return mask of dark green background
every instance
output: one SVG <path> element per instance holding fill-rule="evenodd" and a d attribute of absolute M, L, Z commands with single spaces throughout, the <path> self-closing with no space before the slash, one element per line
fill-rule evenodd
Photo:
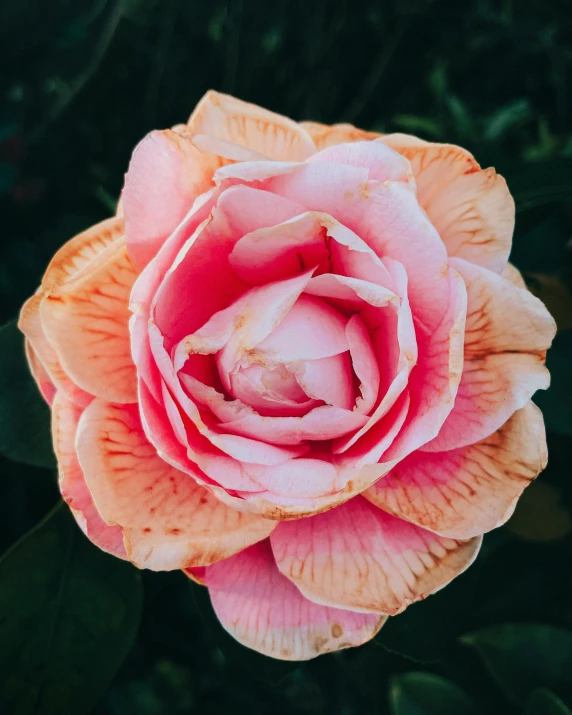
<path fill-rule="evenodd" d="M 51 255 L 68 237 L 112 213 L 132 148 L 147 131 L 184 121 L 207 88 L 219 89 L 301 120 L 349 121 L 368 129 L 411 132 L 431 140 L 461 143 L 505 175 L 518 205 L 513 260 L 555 316 L 560 330 L 549 358 L 554 388 L 538 397 L 548 425 L 550 466 L 527 492 L 510 524 L 487 537 L 477 563 L 451 586 L 389 622 L 372 644 L 303 664 L 282 664 L 246 651 L 225 634 L 212 615 L 206 594 L 180 574 L 143 573 L 144 598 L 138 630 L 142 581 L 132 568 L 95 551 L 60 508 L 0 562 L 0 711 L 12 715 L 91 712 L 101 715 L 177 715 L 185 713 L 389 713 L 393 715 L 478 714 L 566 715 L 572 705 L 572 229 L 572 2 L 568 0 L 232 0 L 2 0 L 0 7 L 0 325 L 14 319 L 23 300 L 33 292 Z M 48 513 L 58 500 L 56 477 L 47 442 L 48 416 L 25 372 L 19 338 L 12 326 L 0 332 L 0 549 L 6 550 Z"/>

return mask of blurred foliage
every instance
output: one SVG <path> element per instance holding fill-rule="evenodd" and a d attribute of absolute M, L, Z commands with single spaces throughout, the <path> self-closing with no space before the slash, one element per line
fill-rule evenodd
<path fill-rule="evenodd" d="M 113 211 L 133 146 L 150 130 L 183 121 L 208 87 L 228 92 L 298 119 L 351 122 L 368 129 L 411 132 L 430 140 L 460 143 L 505 175 L 516 201 L 517 221 L 512 259 L 557 319 L 560 333 L 549 355 L 554 387 L 537 398 L 547 421 L 550 461 L 541 481 L 531 487 L 508 526 L 487 536 L 476 565 L 447 588 L 390 621 L 371 644 L 301 664 L 272 661 L 242 648 L 222 630 L 211 610 L 206 591 L 179 574 L 142 573 L 146 593 L 137 637 L 137 596 L 131 568 L 93 549 L 60 509 L 22 540 L 0 562 L 0 612 L 3 713 L 85 713 L 98 698 L 95 715 L 170 715 L 244 712 L 421 715 L 460 713 L 570 715 L 572 704 L 572 409 L 572 14 L 569 0 L 360 0 L 275 0 L 268 4 L 257 0 L 2 0 L 0 11 L 0 201 L 2 220 L 0 271 L 0 325 L 14 319 L 23 300 L 33 292 L 52 253 L 70 236 Z M 24 370 L 21 341 L 10 324 L 0 332 L 0 485 L 0 547 L 5 551 L 58 502 L 57 484 L 47 440 L 47 413 Z M 27 662 L 15 632 L 32 648 L 45 634 L 44 618 L 52 619 L 51 656 Z M 109 608 L 125 602 L 131 617 L 115 632 L 94 595 L 114 591 L 116 600 L 100 595 Z M 20 676 L 30 683 L 40 680 L 38 699 L 14 705 Z M 63 567 L 57 539 L 73 544 L 73 560 Z M 52 600 L 54 587 L 63 599 L 55 620 Z M 109 681 L 131 642 L 131 649 L 110 687 Z M 74 678 L 60 669 L 66 658 L 73 664 Z M 55 548 L 60 559 L 42 553 Z"/>

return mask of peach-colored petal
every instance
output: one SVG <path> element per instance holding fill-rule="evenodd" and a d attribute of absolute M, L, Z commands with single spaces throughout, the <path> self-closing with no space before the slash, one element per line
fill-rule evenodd
<path fill-rule="evenodd" d="M 88 488 L 78 460 L 75 445 L 76 432 L 82 409 L 68 400 L 62 393 L 57 392 L 52 409 L 52 431 L 54 448 L 58 461 L 59 483 L 62 496 L 69 506 L 80 527 L 92 542 L 103 550 L 123 559 L 127 558 L 122 532 L 119 527 L 106 524 L 98 513 Z"/>
<path fill-rule="evenodd" d="M 41 285 L 44 290 L 50 290 L 55 286 L 62 285 L 76 276 L 80 271 L 89 270 L 89 266 L 103 250 L 123 237 L 124 233 L 124 220 L 118 216 L 98 223 L 74 237 L 62 246 L 53 257 L 44 274 Z"/>
<path fill-rule="evenodd" d="M 35 355 L 51 381 L 57 390 L 61 391 L 74 403 L 85 407 L 91 401 L 92 397 L 89 393 L 83 390 L 71 380 L 62 367 L 59 357 L 46 336 L 41 321 L 40 308 L 45 299 L 44 294 L 40 291 L 26 301 L 21 309 L 18 327 L 23 332 Z M 32 361 L 29 360 L 30 367 L 40 390 L 43 394 L 42 384 L 39 380 L 40 374 L 34 367 Z"/>
<path fill-rule="evenodd" d="M 485 438 L 501 427 L 514 411 L 523 407 L 538 389 L 547 389 L 550 375 L 544 366 L 546 350 L 550 345 L 555 333 L 554 321 L 542 303 L 527 290 L 514 285 L 493 272 L 462 259 L 452 259 L 451 263 L 462 276 L 467 286 L 468 302 L 465 342 L 465 356 L 463 372 L 454 408 L 436 438 L 423 448 L 433 451 L 443 451 L 467 445 Z"/>
<path fill-rule="evenodd" d="M 280 523 L 269 539 L 280 571 L 298 586 L 303 595 L 318 603 L 365 612 L 394 615 L 404 610 L 409 604 L 422 599 L 438 590 L 466 569 L 475 560 L 482 539 L 459 541 L 441 537 L 383 512 L 359 496 L 351 501 L 326 513 L 302 520 Z"/>
<path fill-rule="evenodd" d="M 301 161 L 315 153 L 315 146 L 308 133 L 297 123 L 283 116 L 227 95 L 210 90 L 200 101 L 188 121 L 188 131 L 198 135 L 204 135 L 244 147 L 265 157 L 280 161 Z"/>
<path fill-rule="evenodd" d="M 515 217 L 514 203 L 503 177 L 497 175 L 493 168 L 482 170 L 469 151 L 453 145 L 429 143 L 403 134 L 388 134 L 378 140 L 393 148 L 409 159 L 416 180 L 418 200 L 445 243 L 449 255 L 460 257 L 500 273 L 505 265 L 510 251 Z"/>
<path fill-rule="evenodd" d="M 516 267 L 509 263 L 507 263 L 501 274 L 501 276 L 510 282 L 518 287 L 522 288 L 526 288 L 526 284 L 520 272 Z"/>
<path fill-rule="evenodd" d="M 430 453 L 417 451 L 398 464 L 391 472 L 364 493 L 369 500 L 387 512 L 447 537 L 459 539 L 466 539 L 498 527 L 510 517 L 523 490 L 546 465 L 547 457 L 544 426 L 541 411 L 530 401 L 526 406 L 516 411 L 499 430 L 478 443 L 445 452 Z"/>
<path fill-rule="evenodd" d="M 42 326 L 50 342 L 56 351 L 66 374 L 84 390 L 96 396 L 118 402 L 136 402 L 136 370 L 131 356 L 128 324 L 130 315 L 128 308 L 130 290 L 136 278 L 136 272 L 126 252 L 125 244 L 123 240 L 115 242 L 102 251 L 90 265 L 67 282 L 48 291 L 40 309 Z"/>
<path fill-rule="evenodd" d="M 25 352 L 28 364 L 33 377 L 43 398 L 51 407 L 57 390 L 48 373 L 33 348 L 29 340 L 25 338 Z"/>
<path fill-rule="evenodd" d="M 299 124 L 306 130 L 313 140 L 318 150 L 321 150 L 334 145 L 350 142 L 373 140 L 381 136 L 379 133 L 367 131 L 357 128 L 350 124 L 345 123 L 332 125 L 327 125 L 311 121 L 304 121 Z"/>
<path fill-rule="evenodd" d="M 190 139 L 170 130 L 153 131 L 144 138 L 135 149 L 126 176 L 122 197 L 127 245 L 130 257 L 138 268 L 144 268 L 157 253 L 165 241 L 189 211 L 197 197 L 212 187 L 212 175 L 223 163 L 219 157 L 203 153 L 195 147 Z"/>
<path fill-rule="evenodd" d="M 361 644 L 373 638 L 383 624 L 385 618 L 372 614 L 362 614 L 318 605 L 306 599 L 295 586 L 279 573 L 267 542 L 262 542 L 235 556 L 206 568 L 203 577 L 209 592 L 214 610 L 225 629 L 242 644 L 269 656 L 284 660 L 306 660 L 322 654 Z"/>
<path fill-rule="evenodd" d="M 79 460 L 98 510 L 107 524 L 118 524 L 122 528 L 129 557 L 138 567 L 165 570 L 207 565 L 225 558 L 266 537 L 274 528 L 275 524 L 260 518 L 242 514 L 223 505 L 191 477 L 170 466 L 159 456 L 144 434 L 136 406 L 115 405 L 96 399 L 85 411 L 80 420 L 76 442 Z"/>

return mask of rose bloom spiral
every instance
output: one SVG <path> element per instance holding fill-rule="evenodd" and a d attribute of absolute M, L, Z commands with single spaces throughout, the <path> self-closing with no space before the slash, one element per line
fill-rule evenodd
<path fill-rule="evenodd" d="M 20 320 L 31 370 L 51 410 L 61 492 L 81 528 L 97 546 L 144 569 L 180 570 L 207 587 L 220 623 L 241 643 L 276 658 L 299 660 L 369 641 L 387 619 L 446 585 L 475 560 L 483 534 L 508 520 L 523 489 L 546 465 L 544 421 L 530 397 L 550 384 L 544 357 L 556 331 L 551 317 L 508 262 L 514 223 L 514 204 L 504 180 L 491 169 L 482 170 L 467 150 L 399 134 L 379 135 L 344 125 L 301 124 L 231 97 L 209 91 L 184 125 L 148 134 L 133 152 L 116 216 L 90 228 L 64 245 L 52 260 L 35 295 L 24 304 Z"/>

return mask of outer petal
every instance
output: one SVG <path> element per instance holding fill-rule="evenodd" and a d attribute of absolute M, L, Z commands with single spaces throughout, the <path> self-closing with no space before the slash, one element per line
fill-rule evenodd
<path fill-rule="evenodd" d="M 382 613 L 393 615 L 402 611 L 411 603 L 422 599 L 440 589 L 468 567 L 477 555 L 481 540 L 457 541 L 438 536 L 383 512 L 359 496 L 342 506 L 323 514 L 299 521 L 281 523 L 271 537 L 272 548 L 280 571 L 296 584 L 305 596 L 325 605 L 341 607 L 363 612 Z"/>
<path fill-rule="evenodd" d="M 197 105 L 188 122 L 188 130 L 194 134 L 205 135 L 247 148 L 265 157 L 279 161 L 301 161 L 315 153 L 314 143 L 305 129 L 290 119 L 257 106 L 237 99 L 233 97 L 210 90 Z"/>
<path fill-rule="evenodd" d="M 108 525 L 104 522 L 96 509 L 78 460 L 74 442 L 78 424 L 82 409 L 67 400 L 63 394 L 57 392 L 52 408 L 52 430 L 54 449 L 58 460 L 59 484 L 62 495 L 69 506 L 80 527 L 92 542 L 101 549 L 123 559 L 127 558 L 122 532 L 119 527 Z"/>
<path fill-rule="evenodd" d="M 136 277 L 136 272 L 127 254 L 124 241 L 118 241 L 109 246 L 88 266 L 63 285 L 52 287 L 41 306 L 41 321 L 47 336 L 59 356 L 62 366 L 71 379 L 84 390 L 94 395 L 118 402 L 136 402 L 136 370 L 131 356 L 128 324 L 130 315 L 128 307 L 130 291 Z"/>
<path fill-rule="evenodd" d="M 189 211 L 196 197 L 211 188 L 214 171 L 224 164 L 219 157 L 201 152 L 188 138 L 170 130 L 150 132 L 139 144 L 134 151 L 125 180 L 122 196 L 122 203 L 125 219 L 127 245 L 131 259 L 142 269 L 156 254 L 165 241 Z"/>
<path fill-rule="evenodd" d="M 514 203 L 503 177 L 497 175 L 493 168 L 482 170 L 471 154 L 462 148 L 452 145 L 429 143 L 403 134 L 390 134 L 382 137 L 379 141 L 395 149 L 409 159 L 417 185 L 419 202 L 440 234 L 447 247 L 448 254 L 466 259 L 500 273 L 507 261 L 511 246 L 515 212 Z"/>
<path fill-rule="evenodd" d="M 380 137 L 380 133 L 367 131 L 357 128 L 350 124 L 345 123 L 332 125 L 332 126 L 310 121 L 300 122 L 300 126 L 304 128 L 312 138 L 318 150 L 321 150 L 327 147 L 343 143 L 370 140 Z"/>
<path fill-rule="evenodd" d="M 369 500 L 387 512 L 442 535 L 458 539 L 470 538 L 500 526 L 510 517 L 523 490 L 546 465 L 547 457 L 545 433 L 541 411 L 530 401 L 525 407 L 517 411 L 499 430 L 478 443 L 446 452 L 429 453 L 417 451 L 398 464 L 391 472 L 364 493 Z"/>
<path fill-rule="evenodd" d="M 507 421 L 511 414 L 525 405 L 536 390 L 548 388 L 549 375 L 544 365 L 546 351 L 555 335 L 554 321 L 542 303 L 527 290 L 516 286 L 490 271 L 460 259 L 452 259 L 451 263 L 466 281 L 468 295 L 468 306 L 465 339 L 465 359 L 462 377 L 454 407 L 436 438 L 423 448 L 433 451 L 443 451 L 473 443 L 491 434 Z"/>
<path fill-rule="evenodd" d="M 18 327 L 24 333 L 33 353 L 37 358 L 49 379 L 58 390 L 63 392 L 67 398 L 79 405 L 87 405 L 91 400 L 92 396 L 73 382 L 63 369 L 58 355 L 47 338 L 41 323 L 40 307 L 45 299 L 41 290 L 26 301 L 20 313 Z M 44 395 L 44 391 L 40 374 L 35 366 L 30 354 L 28 359 L 32 373 L 38 384 L 40 390 Z"/>
<path fill-rule="evenodd" d="M 56 286 L 62 285 L 70 280 L 81 271 L 88 268 L 91 263 L 111 244 L 120 240 L 124 234 L 124 220 L 118 216 L 103 221 L 87 229 L 70 240 L 59 249 L 52 259 L 42 279 L 41 286 L 43 290 L 49 290 Z"/>
<path fill-rule="evenodd" d="M 129 557 L 138 567 L 165 570 L 206 565 L 225 558 L 266 537 L 276 525 L 261 518 L 242 514 L 226 507 L 190 477 L 174 468 L 162 460 L 143 433 L 137 408 L 110 404 L 100 400 L 94 400 L 81 417 L 76 442 L 80 463 L 99 512 L 108 524 L 117 524 L 122 528 Z"/>
<path fill-rule="evenodd" d="M 44 274 L 41 285 L 36 294 L 25 303 L 20 314 L 19 327 L 26 336 L 28 346 L 27 351 L 29 364 L 41 390 L 44 395 L 38 363 L 42 366 L 50 381 L 70 399 L 79 405 L 86 405 L 92 397 L 72 381 L 62 368 L 59 357 L 47 338 L 41 322 L 40 307 L 47 292 L 66 283 L 79 273 L 87 269 L 99 254 L 111 244 L 122 239 L 123 233 L 123 220 L 119 218 L 112 218 L 95 225 L 71 239 L 56 252 Z M 44 379 L 42 384 L 47 385 Z"/>
<path fill-rule="evenodd" d="M 378 631 L 385 619 L 375 614 L 363 614 L 321 606 L 306 599 L 291 582 L 279 573 L 267 542 L 262 542 L 231 558 L 207 568 L 203 577 L 209 591 L 213 607 L 224 628 L 241 643 L 268 656 L 285 660 L 307 660 L 322 654 L 361 644 L 371 639 Z"/>
<path fill-rule="evenodd" d="M 48 373 L 29 341 L 26 337 L 25 342 L 25 352 L 28 364 L 40 392 L 45 401 L 51 406 L 53 402 L 56 393 L 56 389 Z"/>

